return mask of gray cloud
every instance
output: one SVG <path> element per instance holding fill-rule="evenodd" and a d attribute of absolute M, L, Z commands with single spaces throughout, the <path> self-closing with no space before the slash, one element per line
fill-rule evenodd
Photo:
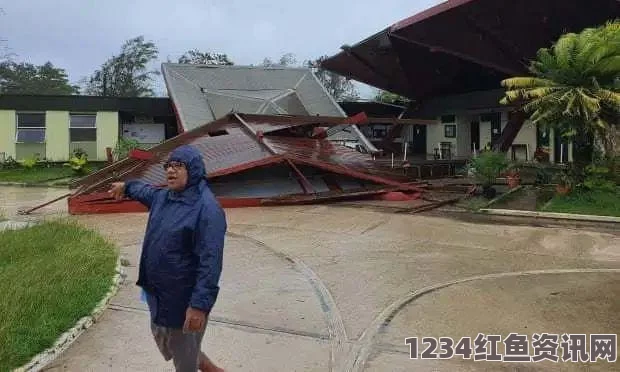
<path fill-rule="evenodd" d="M 3 4 L 4 15 L 0 15 L 0 38 L 6 39 L 11 51 L 17 54 L 17 60 L 40 64 L 49 61 L 68 70 L 71 81 L 76 82 L 81 78 L 89 75 L 109 57 L 117 53 L 123 41 L 141 34 L 156 43 L 160 51 L 160 60 L 175 59 L 188 49 L 196 48 L 229 54 L 236 64 L 258 64 L 266 57 L 276 59 L 288 52 L 293 53 L 299 61 L 337 53 L 341 45 L 355 43 L 393 23 L 440 2 L 439 0 L 387 0 L 383 1 L 359 0 L 355 1 L 317 0 L 313 2 L 270 0 L 249 1 L 245 0 L 179 0 L 175 2 L 158 0 L 109 0 L 104 2 L 69 0 L 22 0 Z"/>

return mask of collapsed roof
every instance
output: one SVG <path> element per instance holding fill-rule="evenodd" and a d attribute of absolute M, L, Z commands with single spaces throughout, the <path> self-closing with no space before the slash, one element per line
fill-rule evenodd
<path fill-rule="evenodd" d="M 180 64 L 163 63 L 162 69 L 167 88 L 178 117 L 179 132 L 191 130 L 223 117 L 231 112 L 237 112 L 249 114 L 288 115 L 346 117 L 345 113 L 309 68 L 267 67 Z M 344 126 L 329 130 L 334 139 L 359 141 L 370 152 L 378 151 L 359 130 L 356 126 Z"/>
<path fill-rule="evenodd" d="M 321 127 L 348 126 L 356 124 L 356 118 L 268 115 L 230 113 L 208 124 L 195 128 L 144 152 L 139 151 L 130 157 L 79 180 L 71 186 L 78 189 L 69 199 L 69 212 L 73 214 L 145 211 L 144 207 L 135 201 L 126 200 L 121 202 L 111 199 L 107 193 L 111 182 L 121 180 L 138 179 L 163 188 L 166 183 L 165 171 L 162 166 L 171 150 L 186 143 L 195 146 L 203 155 L 211 189 L 224 207 L 269 205 L 274 204 L 305 203 L 380 194 L 395 190 L 419 192 L 421 188 L 409 183 L 375 162 L 371 155 L 361 153 L 325 139 Z"/>
<path fill-rule="evenodd" d="M 540 48 L 548 47 L 563 34 L 569 32 L 579 32 L 586 27 L 595 27 L 620 16 L 620 0 L 530 0 L 512 1 L 490 0 L 449 0 L 397 23 L 350 47 L 343 47 L 343 51 L 323 62 L 322 67 L 328 70 L 364 83 L 418 100 L 445 95 L 500 88 L 500 80 L 511 76 L 527 74 L 528 61 L 536 57 L 536 53 Z"/>

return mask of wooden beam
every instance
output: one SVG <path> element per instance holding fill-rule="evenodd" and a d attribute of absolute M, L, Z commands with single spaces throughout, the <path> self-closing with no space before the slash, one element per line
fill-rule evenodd
<path fill-rule="evenodd" d="M 259 144 L 265 148 L 271 153 L 274 155 L 277 155 L 277 151 L 272 147 L 268 144 L 264 142 L 263 138 L 264 134 L 262 132 L 258 132 L 253 129 L 238 113 L 234 113 L 234 115 L 244 128 L 252 134 Z"/>
<path fill-rule="evenodd" d="M 391 32 L 390 37 L 400 40 L 406 43 L 421 47 L 424 47 L 430 50 L 454 56 L 473 63 L 490 68 L 503 73 L 514 76 L 518 76 L 522 74 L 522 71 L 518 71 L 514 69 L 503 66 L 469 55 L 451 50 L 444 47 L 431 45 L 412 40 Z"/>
<path fill-rule="evenodd" d="M 414 125 L 433 125 L 441 123 L 437 120 L 421 119 L 412 118 L 404 119 L 388 117 L 369 117 L 367 124 L 391 124 Z"/>
<path fill-rule="evenodd" d="M 313 186 L 311 184 L 298 168 L 295 165 L 291 160 L 287 158 L 286 160 L 289 165 L 293 170 L 295 173 L 297 177 L 297 179 L 305 194 L 311 194 L 315 193 Z"/>

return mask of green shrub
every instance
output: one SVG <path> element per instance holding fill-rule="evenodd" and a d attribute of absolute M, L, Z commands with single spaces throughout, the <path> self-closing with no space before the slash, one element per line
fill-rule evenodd
<path fill-rule="evenodd" d="M 113 151 L 114 160 L 117 161 L 121 160 L 127 157 L 130 151 L 134 149 L 140 148 L 140 144 L 137 140 L 132 140 L 121 137 L 118 141 Z"/>
<path fill-rule="evenodd" d="M 585 180 L 581 186 L 588 190 L 593 191 L 605 191 L 612 192 L 616 190 L 616 182 L 614 182 L 612 172 L 609 167 L 597 165 L 591 165 L 586 167 L 585 176 Z"/>
<path fill-rule="evenodd" d="M 73 150 L 73 156 L 79 158 L 81 158 L 83 156 L 87 157 L 87 153 L 82 149 L 81 148 L 77 148 Z"/>
<path fill-rule="evenodd" d="M 469 165 L 476 180 L 484 187 L 489 187 L 495 183 L 497 177 L 498 177 L 509 167 L 509 162 L 504 153 L 493 151 L 486 151 L 479 153 L 481 154 L 470 161 Z"/>
<path fill-rule="evenodd" d="M 37 156 L 33 155 L 23 160 L 22 165 L 25 168 L 29 170 L 34 168 L 37 164 L 39 160 Z"/>
<path fill-rule="evenodd" d="M 88 162 L 86 154 L 82 154 L 78 157 L 79 156 L 73 156 L 69 161 L 69 162 L 64 164 L 64 166 L 68 166 L 72 168 L 72 169 L 76 174 L 80 175 L 84 174 L 88 172 L 88 167 L 87 169 Z"/>
<path fill-rule="evenodd" d="M 553 180 L 554 173 L 550 167 L 543 164 L 536 164 L 536 171 L 535 182 L 534 180 L 535 185 L 545 185 L 550 184 Z"/>

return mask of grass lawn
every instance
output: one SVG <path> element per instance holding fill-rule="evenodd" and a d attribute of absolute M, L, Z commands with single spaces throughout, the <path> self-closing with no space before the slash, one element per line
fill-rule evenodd
<path fill-rule="evenodd" d="M 27 169 L 22 167 L 18 167 L 13 169 L 0 169 L 0 182 L 7 182 L 30 183 L 34 184 L 39 183 L 66 178 L 79 178 L 84 176 L 77 176 L 70 167 L 58 165 L 54 165 L 49 167 L 36 167 L 32 169 Z M 94 163 L 88 163 L 88 168 L 91 173 L 101 169 L 106 165 L 103 163 Z"/>
<path fill-rule="evenodd" d="M 550 212 L 572 213 L 577 214 L 602 215 L 620 217 L 620 186 L 615 192 L 603 191 L 582 192 L 582 193 L 577 192 L 564 196 L 555 195 L 545 207 L 540 209 L 541 211 Z"/>
<path fill-rule="evenodd" d="M 117 251 L 114 246 L 95 232 L 84 228 L 70 222 L 52 221 L 24 229 L 0 232 L 0 292 L 3 298 L 0 304 L 0 371 L 9 371 L 26 363 L 36 354 L 52 346 L 57 338 L 71 327 L 81 318 L 90 314 L 95 305 L 104 297 L 112 283 L 117 257 Z"/>
<path fill-rule="evenodd" d="M 38 168 L 28 169 L 23 168 L 7 169 L 0 169 L 0 182 L 9 182 L 32 183 L 40 183 L 56 179 L 72 177 L 74 174 L 71 168 L 67 167 L 42 167 Z"/>

